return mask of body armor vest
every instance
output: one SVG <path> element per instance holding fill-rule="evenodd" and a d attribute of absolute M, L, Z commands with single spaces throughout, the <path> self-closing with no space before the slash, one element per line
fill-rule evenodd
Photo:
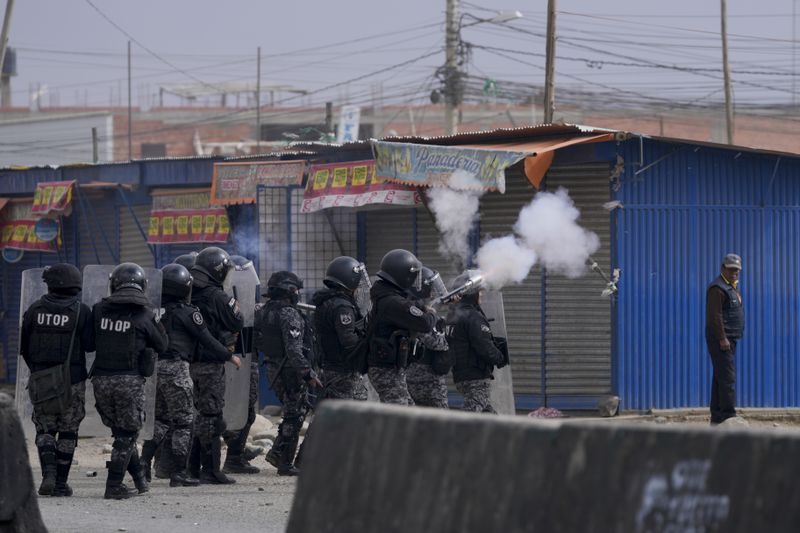
<path fill-rule="evenodd" d="M 33 319 L 33 327 L 30 339 L 30 352 L 31 362 L 35 365 L 53 365 L 63 363 L 67 360 L 70 341 L 73 331 L 77 327 L 78 311 L 79 307 L 74 304 L 67 306 L 55 305 L 41 299 L 29 309 Z M 78 361 L 81 352 L 80 337 L 76 335 L 76 341 L 73 346 L 72 355 L 72 361 Z"/>
<path fill-rule="evenodd" d="M 738 292 L 720 276 L 713 283 L 709 288 L 716 287 L 725 292 L 727 299 L 722 308 L 723 321 L 723 325 L 726 337 L 733 340 L 741 338 L 743 334 L 744 326 L 744 310 L 739 298 Z"/>
<path fill-rule="evenodd" d="M 96 343 L 96 355 L 95 366 L 99 369 L 113 371 L 127 371 L 138 370 L 138 354 L 136 350 L 136 312 L 131 311 L 123 312 L 112 312 L 104 306 L 100 306 L 100 313 L 96 313 L 94 320 Z"/>
<path fill-rule="evenodd" d="M 195 354 L 198 341 L 196 336 L 192 335 L 192 331 L 187 331 L 185 325 L 187 317 L 190 322 L 192 316 L 184 317 L 198 311 L 194 307 L 182 302 L 165 304 L 165 313 L 161 321 L 167 333 L 169 340 L 169 344 L 167 350 L 159 357 L 163 359 L 180 359 L 186 361 L 191 361 Z"/>
<path fill-rule="evenodd" d="M 337 310 L 343 307 L 352 307 L 357 321 L 358 313 L 353 302 L 338 294 L 326 300 L 317 310 L 315 314 L 315 324 L 321 350 L 322 367 L 339 371 L 350 371 L 350 366 L 346 360 L 347 354 L 344 354 L 334 323 L 338 318 Z"/>
<path fill-rule="evenodd" d="M 261 311 L 266 314 L 266 320 L 256 322 L 259 333 L 259 344 L 258 349 L 264 353 L 267 361 L 278 363 L 286 356 L 286 351 L 280 323 L 280 311 L 284 308 L 294 306 L 284 300 L 269 300 Z M 302 313 L 299 313 L 304 324 L 303 347 L 304 354 L 310 363 L 314 365 L 315 351 L 315 340 L 313 331 L 307 319 Z"/>

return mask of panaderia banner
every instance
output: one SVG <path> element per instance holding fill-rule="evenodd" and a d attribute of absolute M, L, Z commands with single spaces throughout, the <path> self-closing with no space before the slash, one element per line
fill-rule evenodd
<path fill-rule="evenodd" d="M 373 204 L 400 205 L 414 206 L 421 203 L 422 199 L 417 188 L 386 181 L 377 177 L 375 173 L 375 161 L 371 160 L 314 165 L 310 167 L 308 179 L 304 193 L 304 198 L 301 208 L 301 213 L 309 213 L 332 207 L 348 207 L 353 208 Z"/>

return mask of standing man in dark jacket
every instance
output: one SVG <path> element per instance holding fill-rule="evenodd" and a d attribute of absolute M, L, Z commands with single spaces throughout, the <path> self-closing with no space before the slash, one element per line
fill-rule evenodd
<path fill-rule="evenodd" d="M 151 461 L 157 448 L 163 441 L 171 456 L 175 468 L 170 476 L 170 487 L 197 486 L 200 481 L 186 474 L 187 461 L 192 441 L 192 425 L 194 420 L 193 385 L 190 375 L 189 364 L 200 345 L 222 357 L 230 357 L 235 365 L 238 358 L 230 355 L 226 347 L 211 336 L 199 309 L 189 303 L 193 279 L 188 270 L 180 264 L 169 264 L 162 268 L 162 304 L 164 311 L 161 321 L 169 337 L 168 349 L 159 357 L 157 365 L 157 382 L 156 417 L 153 438 L 144 442 L 142 449 L 142 460 L 148 481 L 150 481 Z"/>
<path fill-rule="evenodd" d="M 257 349 L 264 353 L 270 385 L 283 405 L 283 416 L 275 443 L 266 455 L 266 460 L 277 468 L 278 476 L 295 476 L 299 473 L 295 457 L 304 420 L 309 409 L 308 386 L 322 386 L 312 366 L 314 360 L 315 342 L 314 334 L 308 321 L 296 307 L 304 283 L 292 272 L 280 271 L 273 274 L 268 281 L 266 295 L 268 299 L 265 305 L 257 310 L 254 325 Z"/>
<path fill-rule="evenodd" d="M 447 318 L 448 342 L 455 361 L 452 372 L 456 388 L 464 397 L 463 411 L 497 413 L 491 403 L 491 383 L 494 367 L 504 367 L 505 361 L 503 353 L 495 344 L 489 323 L 480 305 L 480 289 L 477 287 L 461 295 L 461 299 L 450 311 Z M 463 286 L 469 279 L 469 274 L 463 274 L 454 281 L 454 289 Z"/>
<path fill-rule="evenodd" d="M 742 261 L 738 255 L 730 253 L 723 260 L 721 273 L 707 289 L 706 298 L 706 339 L 713 366 L 710 407 L 711 424 L 715 425 L 736 416 L 736 392 L 735 388 L 736 374 L 735 363 L 736 347 L 744 332 L 745 320 L 741 294 L 738 287 Z"/>
<path fill-rule="evenodd" d="M 363 318 L 353 296 L 365 277 L 365 266 L 353 257 L 343 256 L 335 259 L 329 263 L 323 282 L 326 288 L 316 291 L 312 301 L 316 308 L 314 316 L 316 332 L 320 343 L 321 351 L 322 380 L 324 388 L 324 399 L 363 399 L 358 391 L 362 385 L 361 369 L 353 358 L 365 335 Z"/>
<path fill-rule="evenodd" d="M 368 360 L 370 381 L 379 395 L 381 402 L 405 405 L 413 405 L 413 401 L 408 391 L 406 379 L 406 370 L 416 334 L 431 332 L 436 322 L 436 315 L 431 310 L 419 308 L 417 301 L 406 292 L 413 287 L 421 288 L 421 262 L 410 252 L 398 248 L 387 253 L 383 258 L 377 275 L 379 279 L 371 289 L 372 315 L 371 320 L 375 321 L 373 333 L 370 340 L 370 348 Z"/>
<path fill-rule="evenodd" d="M 192 304 L 198 307 L 210 333 L 226 347 L 229 353 L 223 354 L 212 348 L 200 346 L 190 367 L 190 371 L 194 386 L 194 396 L 197 413 L 194 426 L 195 440 L 190 459 L 190 472 L 194 475 L 199 475 L 201 482 L 228 484 L 236 482 L 221 471 L 221 437 L 225 429 L 223 417 L 225 390 L 225 364 L 234 352 L 238 333 L 242 330 L 244 323 L 236 299 L 223 291 L 222 284 L 228 272 L 233 266 L 228 253 L 217 247 L 208 247 L 200 252 L 191 271 L 193 278 Z M 203 468 L 202 473 L 198 473 L 201 462 Z"/>
<path fill-rule="evenodd" d="M 111 275 L 110 283 L 111 295 L 94 305 L 93 311 L 96 351 L 92 380 L 97 410 L 104 424 L 111 429 L 114 440 L 111 459 L 107 464 L 108 474 L 104 498 L 109 499 L 125 499 L 131 495 L 122 481 L 127 470 L 133 478 L 139 493 L 147 492 L 148 488 L 135 443 L 144 420 L 145 378 L 153 375 L 156 356 L 167 350 L 168 340 L 163 328 L 156 321 L 152 305 L 145 294 L 147 282 L 143 269 L 134 263 L 123 263 L 115 268 Z"/>
<path fill-rule="evenodd" d="M 91 311 L 80 299 L 82 280 L 80 271 L 71 264 L 59 263 L 45 269 L 42 276 L 49 292 L 30 306 L 24 313 L 20 335 L 20 352 L 31 373 L 66 363 L 70 341 L 75 331 L 70 363 L 71 400 L 67 410 L 59 414 L 45 414 L 34 406 L 32 419 L 36 429 L 36 444 L 39 454 L 43 477 L 39 490 L 39 495 L 72 496 L 72 491 L 67 482 L 72 460 L 77 443 L 79 426 L 85 415 L 86 353 L 94 351 L 94 334 Z"/>

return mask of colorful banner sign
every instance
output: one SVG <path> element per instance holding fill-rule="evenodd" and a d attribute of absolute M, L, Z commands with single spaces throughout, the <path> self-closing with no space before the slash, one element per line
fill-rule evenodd
<path fill-rule="evenodd" d="M 456 146 L 439 146 L 375 141 L 372 143 L 376 162 L 376 174 L 382 178 L 400 183 L 417 186 L 449 186 L 461 189 L 479 189 L 505 191 L 505 169 L 530 155 L 525 152 L 472 148 Z"/>
<path fill-rule="evenodd" d="M 214 167 L 210 203 L 214 205 L 224 205 L 248 203 L 256 203 L 257 186 L 277 187 L 298 186 L 302 184 L 305 167 L 305 161 L 272 161 L 270 162 L 237 162 L 215 163 Z"/>
<path fill-rule="evenodd" d="M 205 208 L 207 209 L 183 210 L 152 210 L 150 216 L 148 234 L 148 242 L 152 244 L 191 243 L 226 243 L 230 232 L 229 220 L 225 208 Z"/>
<path fill-rule="evenodd" d="M 13 220 L 4 222 L 0 222 L 0 249 L 6 249 L 25 250 L 55 253 L 58 247 L 61 243 L 60 232 L 60 223 L 56 222 L 59 226 L 58 231 L 58 237 L 49 241 L 44 241 L 37 236 L 36 229 L 37 220 L 31 219 L 25 220 Z"/>
<path fill-rule="evenodd" d="M 370 204 L 405 205 L 413 206 L 421 203 L 420 194 L 415 188 L 375 179 L 375 162 L 370 160 L 353 162 L 316 165 L 310 167 L 308 180 L 301 209 L 301 213 L 308 213 L 331 207 L 358 207 Z"/>
<path fill-rule="evenodd" d="M 37 184 L 34 196 L 33 205 L 31 210 L 33 214 L 40 216 L 45 216 L 49 214 L 69 214 L 75 181 L 47 182 L 41 182 Z"/>

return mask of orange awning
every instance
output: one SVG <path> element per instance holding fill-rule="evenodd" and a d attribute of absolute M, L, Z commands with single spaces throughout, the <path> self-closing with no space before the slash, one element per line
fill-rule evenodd
<path fill-rule="evenodd" d="M 509 151 L 526 152 L 530 154 L 524 160 L 525 175 L 533 186 L 538 189 L 544 176 L 552 163 L 555 151 L 573 145 L 608 141 L 614 139 L 614 132 L 587 136 L 576 136 L 572 135 L 532 140 L 520 140 L 507 142 L 458 145 L 458 147 Z"/>

